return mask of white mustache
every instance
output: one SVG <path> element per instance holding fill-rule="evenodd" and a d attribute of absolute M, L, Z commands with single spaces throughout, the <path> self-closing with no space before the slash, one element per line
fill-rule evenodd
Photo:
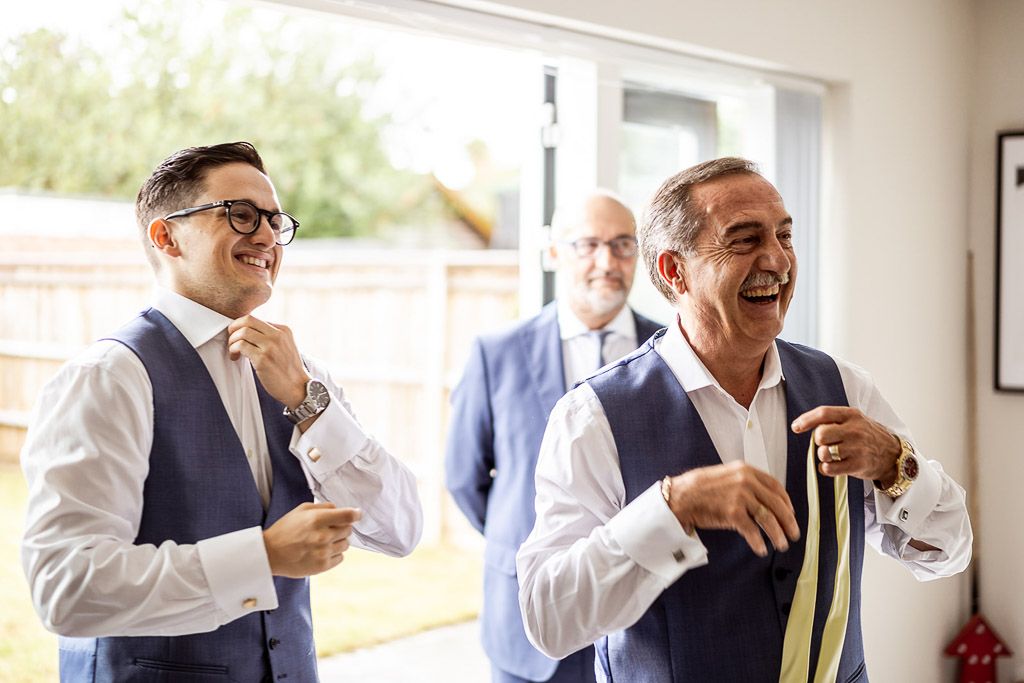
<path fill-rule="evenodd" d="M 784 285 L 788 283 L 790 278 L 787 272 L 780 275 L 768 272 L 759 272 L 751 275 L 745 280 L 740 289 L 742 291 L 759 288 L 770 287 L 774 285 Z"/>
<path fill-rule="evenodd" d="M 587 282 L 591 282 L 597 279 L 602 278 L 614 279 L 620 283 L 624 284 L 624 279 L 622 275 L 618 273 L 608 271 L 596 273 L 587 278 Z"/>

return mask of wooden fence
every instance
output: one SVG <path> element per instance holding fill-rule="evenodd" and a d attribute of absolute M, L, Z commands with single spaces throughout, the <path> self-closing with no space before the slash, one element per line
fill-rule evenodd
<path fill-rule="evenodd" d="M 267 320 L 287 322 L 304 352 L 326 362 L 334 378 L 344 387 L 361 423 L 416 472 L 425 511 L 425 540 L 464 539 L 466 528 L 443 493 L 443 447 L 448 414 L 448 394 L 458 377 L 474 335 L 506 325 L 518 316 L 518 269 L 515 251 L 419 251 L 355 249 L 340 243 L 318 246 L 296 244 L 289 248 L 272 300 L 256 313 Z M 36 395 L 62 363 L 145 307 L 152 295 L 153 278 L 136 245 L 119 245 L 103 252 L 17 252 L 0 255 L 0 462 L 16 460 Z"/>

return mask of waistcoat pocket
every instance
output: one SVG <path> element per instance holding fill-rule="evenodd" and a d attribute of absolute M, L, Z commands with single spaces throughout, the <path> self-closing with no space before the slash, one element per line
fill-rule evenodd
<path fill-rule="evenodd" d="M 212 664 L 199 664 L 175 662 L 146 658 L 135 658 L 132 663 L 137 667 L 171 672 L 227 676 L 229 671 L 227 666 Z"/>

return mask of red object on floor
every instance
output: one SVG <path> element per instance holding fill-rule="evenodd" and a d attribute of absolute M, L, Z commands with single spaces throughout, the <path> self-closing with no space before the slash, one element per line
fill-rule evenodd
<path fill-rule="evenodd" d="M 1011 652 L 983 617 L 976 613 L 967 623 L 944 651 L 946 655 L 962 658 L 962 666 L 959 681 L 963 683 L 996 683 L 996 657 L 1011 656 Z"/>

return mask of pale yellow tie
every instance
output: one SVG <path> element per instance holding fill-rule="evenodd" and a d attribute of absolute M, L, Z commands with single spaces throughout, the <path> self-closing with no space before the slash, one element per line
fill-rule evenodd
<path fill-rule="evenodd" d="M 780 683 L 805 683 L 808 678 L 810 651 L 817 591 L 820 531 L 820 507 L 816 472 L 817 464 L 815 443 L 812 438 L 809 448 L 806 466 L 808 513 L 804 557 L 788 619 L 784 642 Z M 850 528 L 847 475 L 834 476 L 836 528 L 838 551 L 833 594 L 821 641 L 821 646 L 813 683 L 835 683 L 844 645 L 850 605 Z"/>

